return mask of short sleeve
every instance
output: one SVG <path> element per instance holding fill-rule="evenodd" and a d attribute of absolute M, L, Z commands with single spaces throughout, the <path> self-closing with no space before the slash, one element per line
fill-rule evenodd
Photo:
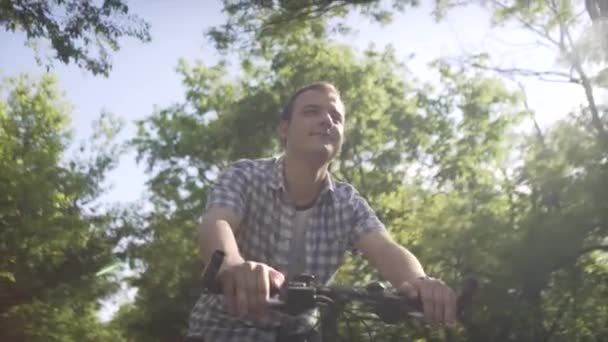
<path fill-rule="evenodd" d="M 241 160 L 234 163 L 224 171 L 220 173 L 218 177 L 213 183 L 207 198 L 205 212 L 212 207 L 220 207 L 233 210 L 241 219 L 245 212 L 249 181 L 251 174 L 251 161 L 247 160 Z"/>
<path fill-rule="evenodd" d="M 363 236 L 373 231 L 382 231 L 386 230 L 385 226 L 377 216 L 375 212 L 368 203 L 366 199 L 361 196 L 358 192 L 354 191 L 349 204 L 352 210 L 351 229 L 352 229 L 349 240 L 349 246 L 348 246 L 352 253 L 357 253 L 356 244 Z"/>

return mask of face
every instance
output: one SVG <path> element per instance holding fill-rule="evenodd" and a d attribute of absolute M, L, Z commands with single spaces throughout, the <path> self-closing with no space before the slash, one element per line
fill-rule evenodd
<path fill-rule="evenodd" d="M 313 89 L 300 94 L 295 101 L 290 122 L 282 121 L 280 129 L 282 137 L 286 143 L 286 148 L 289 153 L 312 155 L 325 161 L 331 160 L 339 153 L 343 140 L 345 114 L 344 106 L 338 95 L 330 90 L 319 90 Z"/>

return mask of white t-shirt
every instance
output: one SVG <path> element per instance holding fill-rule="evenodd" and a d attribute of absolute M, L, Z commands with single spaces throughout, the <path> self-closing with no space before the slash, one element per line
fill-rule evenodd
<path fill-rule="evenodd" d="M 306 230 L 309 229 L 308 225 L 310 221 L 309 219 L 312 212 L 312 208 L 308 208 L 303 210 L 297 210 L 294 219 L 292 241 L 291 239 L 290 246 L 291 252 L 289 256 L 289 265 L 287 269 L 287 276 L 291 278 L 304 272 L 306 268 L 305 266 L 306 258 L 306 245 L 305 240 L 306 234 Z"/>

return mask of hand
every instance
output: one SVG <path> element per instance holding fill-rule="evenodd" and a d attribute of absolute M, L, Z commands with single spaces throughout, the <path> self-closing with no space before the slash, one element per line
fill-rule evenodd
<path fill-rule="evenodd" d="M 398 290 L 410 298 L 415 299 L 419 299 L 422 304 L 425 318 L 429 321 L 434 323 L 451 325 L 456 322 L 457 300 L 457 294 L 441 280 L 430 277 L 421 277 L 402 284 Z"/>
<path fill-rule="evenodd" d="M 220 271 L 218 277 L 222 285 L 222 289 L 228 312 L 234 315 L 245 316 L 263 317 L 267 312 L 267 303 L 269 298 L 270 286 L 279 288 L 285 280 L 285 276 L 281 273 L 273 268 L 265 264 L 251 261 L 243 261 L 231 265 L 229 264 Z"/>

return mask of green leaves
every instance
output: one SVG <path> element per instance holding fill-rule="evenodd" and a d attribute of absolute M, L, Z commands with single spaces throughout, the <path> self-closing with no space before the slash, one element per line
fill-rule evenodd
<path fill-rule="evenodd" d="M 187 97 L 184 103 L 159 109 L 148 118 L 139 122 L 138 136 L 132 141 L 138 152 L 138 158 L 147 163 L 150 177 L 149 188 L 154 209 L 144 220 L 149 241 L 131 249 L 131 255 L 142 260 L 147 269 L 132 282 L 141 289 L 135 306 L 122 314 L 120 321 L 133 323 L 126 329 L 139 339 L 173 338 L 184 332 L 188 312 L 196 297 L 197 275 L 200 270 L 196 239 L 196 222 L 204 207 L 205 194 L 214 176 L 228 163 L 236 159 L 264 157 L 280 151 L 275 136 L 279 111 L 292 93 L 301 86 L 316 80 L 328 80 L 336 84 L 346 105 L 346 142 L 339 158 L 332 167 L 337 177 L 349 181 L 365 194 L 398 239 L 428 260 L 430 268 L 455 280 L 466 270 L 477 270 L 473 262 L 482 254 L 492 267 L 498 264 L 497 258 L 485 255 L 495 249 L 498 242 L 490 237 L 505 226 L 506 198 L 493 189 L 493 174 L 501 164 L 506 134 L 517 121 L 521 110 L 518 94 L 509 91 L 501 81 L 478 73 L 470 73 L 439 62 L 436 66 L 443 78 L 443 86 L 437 89 L 417 81 L 391 47 L 381 52 L 371 47 L 359 54 L 348 47 L 319 39 L 304 41 L 296 34 L 268 60 L 245 59 L 246 70 L 231 78 L 223 63 L 209 67 L 200 62 L 179 64 Z M 369 268 L 359 260 L 351 260 L 344 270 L 356 270 L 355 275 L 368 274 Z M 156 331 L 156 322 L 162 318 L 175 330 Z M 480 203 L 494 205 L 486 210 L 474 208 Z M 466 187 L 457 187 L 464 179 L 468 182 Z M 134 321 L 139 321 L 146 329 L 136 327 Z M 437 191 L 448 191 L 446 196 L 437 195 Z M 410 171 L 418 169 L 419 173 L 414 178 Z M 166 310 L 174 313 L 169 322 Z M 496 228 L 490 231 L 484 230 L 488 225 Z"/>
<path fill-rule="evenodd" d="M 393 11 L 404 11 L 406 7 L 419 5 L 419 0 L 394 0 L 385 3 L 375 0 L 341 0 L 279 1 L 223 0 L 224 10 L 228 17 L 226 23 L 210 29 L 206 32 L 206 36 L 214 43 L 216 49 L 221 52 L 234 52 L 243 57 L 250 56 L 260 57 L 264 59 L 270 58 L 278 52 L 277 47 L 289 45 L 291 40 L 295 37 L 310 39 L 325 39 L 335 33 L 347 33 L 351 29 L 344 24 L 343 19 L 349 14 L 357 12 L 380 24 L 387 24 L 391 22 Z"/>
<path fill-rule="evenodd" d="M 98 299 L 114 290 L 112 280 L 95 278 L 95 271 L 111 261 L 113 244 L 109 227 L 110 217 L 103 213 L 91 213 L 92 202 L 99 197 L 102 182 L 107 171 L 114 165 L 120 154 L 108 155 L 104 152 L 115 153 L 113 139 L 117 128 L 107 116 L 92 141 L 95 152 L 87 155 L 91 159 L 71 160 L 65 155 L 71 139 L 68 130 L 69 108 L 60 96 L 54 79 L 47 75 L 36 81 L 23 76 L 7 80 L 3 85 L 7 92 L 0 101 L 0 197 L 0 282 L 2 297 L 0 305 L 0 340 L 64 341 L 101 340 L 111 335 L 103 331 L 95 316 Z M 104 146 L 94 144 L 102 138 Z"/>
<path fill-rule="evenodd" d="M 62 1 L 58 0 L 37 2 L 2 0 L 0 4 L 0 23 L 9 31 L 23 30 L 30 42 L 40 38 L 49 40 L 56 55 L 51 57 L 65 64 L 74 63 L 96 75 L 108 76 L 111 66 L 108 50 L 116 51 L 119 47 L 117 40 L 123 36 L 133 37 L 144 42 L 150 41 L 149 24 L 138 17 L 130 14 L 128 6 L 119 0 L 103 1 L 103 5 L 97 5 L 90 2 L 76 1 Z M 52 64 L 50 57 L 45 65 L 48 69 Z M 39 63 L 41 58 L 37 56 Z"/>
<path fill-rule="evenodd" d="M 327 80 L 337 85 L 346 104 L 346 141 L 339 159 L 331 166 L 336 178 L 352 183 L 367 198 L 394 237 L 421 259 L 427 271 L 457 287 L 465 276 L 477 276 L 482 285 L 471 312 L 449 339 L 455 341 L 607 340 L 608 305 L 598 299 L 608 296 L 607 238 L 608 234 L 608 158 L 606 146 L 598 137 L 605 129 L 605 107 L 593 97 L 594 89 L 606 85 L 604 25 L 587 25 L 572 1 L 483 1 L 498 25 L 516 23 L 556 49 L 566 72 L 492 68 L 490 53 L 471 57 L 466 64 L 456 65 L 440 59 L 429 66 L 441 80 L 436 85 L 420 82 L 391 46 L 383 50 L 370 47 L 361 52 L 330 39 L 348 31 L 343 19 L 356 12 L 381 24 L 390 22 L 394 13 L 418 5 L 418 1 L 241 1 L 225 0 L 226 24 L 206 32 L 220 51 L 237 58 L 241 69 L 232 72 L 225 60 L 217 64 L 180 61 L 178 71 L 183 80 L 185 101 L 156 110 L 138 123 L 138 133 L 126 145 L 115 142 L 123 123 L 109 113 L 101 113 L 90 140 L 76 147 L 76 156 L 67 155 L 72 143 L 69 127 L 69 105 L 59 96 L 55 78 L 14 77 L 1 85 L 0 115 L 0 339 L 42 341 L 164 341 L 182 338 L 192 306 L 200 293 L 197 225 L 211 180 L 232 160 L 269 156 L 281 152 L 276 136 L 279 111 L 294 90 L 312 81 Z M 110 51 L 118 49 L 118 39 L 126 35 L 149 41 L 148 25 L 130 13 L 123 1 L 105 1 L 100 6 L 76 1 L 25 3 L 0 1 L 0 23 L 10 30 L 24 30 L 30 39 L 49 38 L 60 62 L 74 62 L 96 74 L 108 75 Z M 543 132 L 517 137 L 514 130 L 530 112 L 522 93 L 512 89 L 507 81 L 515 75 L 552 76 L 583 86 L 589 105 Z M 148 170 L 148 207 L 103 207 L 99 202 L 105 177 L 128 147 L 133 147 Z M 126 280 L 139 291 L 134 302 L 123 307 L 112 324 L 103 325 L 97 321 L 98 300 L 117 290 L 116 276 L 126 262 L 137 272 Z M 442 340 L 442 332 L 407 322 L 390 330 L 379 324 L 376 333 L 379 340 Z M 350 256 L 335 280 L 360 285 L 379 276 L 364 260 Z M 453 7 L 474 1 L 435 1 L 437 19 Z M 58 9 L 67 14 L 61 23 L 54 15 Z"/>

